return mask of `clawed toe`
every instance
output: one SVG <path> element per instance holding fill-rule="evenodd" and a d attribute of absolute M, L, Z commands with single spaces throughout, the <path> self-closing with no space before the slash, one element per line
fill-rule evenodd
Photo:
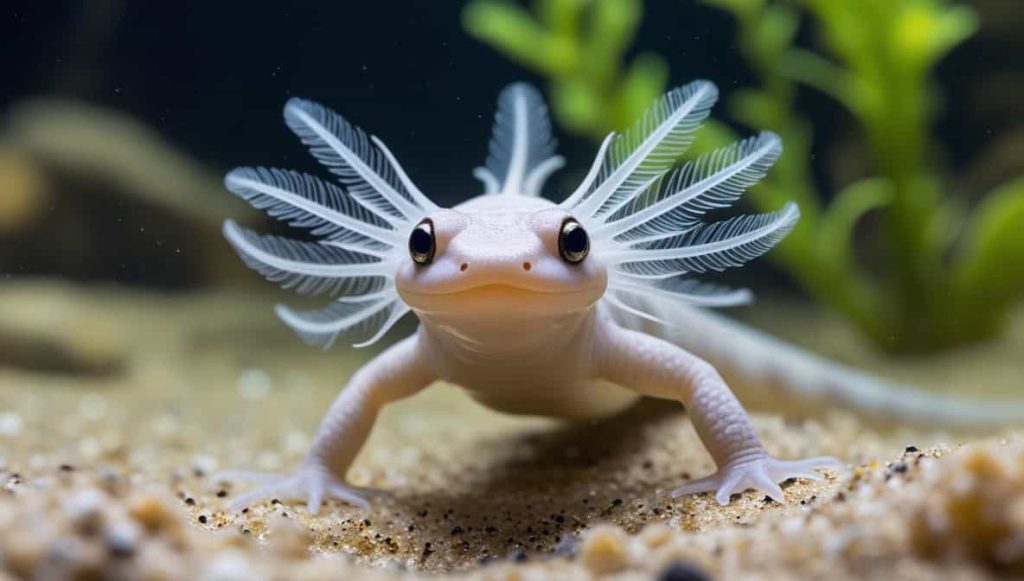
<path fill-rule="evenodd" d="M 709 476 L 691 482 L 674 489 L 669 495 L 674 498 L 698 493 L 715 491 L 718 487 L 716 476 Z"/>
<path fill-rule="evenodd" d="M 279 487 L 273 486 L 261 486 L 253 490 L 240 495 L 231 500 L 228 505 L 228 509 L 233 512 L 237 512 L 255 504 L 266 501 L 281 495 Z"/>
<path fill-rule="evenodd" d="M 822 476 L 814 470 L 839 468 L 843 465 L 834 458 L 824 457 L 793 461 L 784 461 L 766 457 L 726 465 L 713 475 L 686 484 L 672 491 L 671 496 L 676 497 L 705 492 L 714 492 L 716 501 L 722 505 L 727 505 L 732 495 L 751 489 L 760 491 L 778 503 L 785 503 L 785 498 L 782 488 L 777 484 L 791 478 L 803 478 L 811 480 L 823 480 Z"/>
<path fill-rule="evenodd" d="M 284 474 L 267 472 L 251 471 L 230 470 L 215 473 L 209 477 L 210 482 L 217 483 L 225 483 L 237 481 L 241 481 L 252 482 L 263 485 L 275 483 L 282 480 L 286 477 Z"/>
<path fill-rule="evenodd" d="M 227 482 L 237 480 L 246 480 L 259 483 L 259 487 L 235 497 L 228 506 L 229 510 L 238 511 L 246 507 L 275 498 L 304 501 L 309 512 L 314 515 L 318 513 L 325 499 L 335 499 L 363 509 L 369 508 L 370 504 L 369 499 L 386 495 L 387 491 L 349 486 L 322 467 L 306 465 L 293 475 L 270 474 L 257 472 L 231 471 L 219 473 L 213 479 L 217 482 Z"/>
<path fill-rule="evenodd" d="M 370 505 L 370 499 L 375 498 L 383 498 L 391 496 L 388 491 L 370 488 L 366 488 L 356 487 L 345 484 L 338 484 L 336 483 L 331 485 L 329 489 L 332 496 L 337 499 L 367 509 Z"/>
<path fill-rule="evenodd" d="M 768 459 L 765 468 L 768 474 L 774 481 L 779 482 L 793 478 L 800 478 L 812 480 L 823 480 L 823 475 L 817 470 L 840 470 L 843 465 L 839 460 L 829 457 L 819 457 L 793 461 L 784 460 Z"/>

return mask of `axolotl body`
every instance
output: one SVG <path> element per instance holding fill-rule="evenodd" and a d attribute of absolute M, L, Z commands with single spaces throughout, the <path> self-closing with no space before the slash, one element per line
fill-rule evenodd
<path fill-rule="evenodd" d="M 292 475 L 229 472 L 221 478 L 257 480 L 259 487 L 234 499 L 237 507 L 273 497 L 303 500 L 314 514 L 328 497 L 364 507 L 375 491 L 350 486 L 344 477 L 384 405 L 417 393 L 439 379 L 460 386 L 484 405 L 503 412 L 587 419 L 617 414 L 643 395 L 681 401 L 718 470 L 710 476 L 679 485 L 673 496 L 710 491 L 722 505 L 735 493 L 754 488 L 781 502 L 785 496 L 778 483 L 791 478 L 821 478 L 816 469 L 841 467 L 833 457 L 781 460 L 768 455 L 743 408 L 714 366 L 674 343 L 646 333 L 640 321 L 674 324 L 678 335 L 697 334 L 696 343 L 772 359 L 780 347 L 749 345 L 751 334 L 700 318 L 698 307 L 736 305 L 750 300 L 749 291 L 698 282 L 692 275 L 738 266 L 770 249 L 793 227 L 800 213 L 792 203 L 773 213 L 705 223 L 705 212 L 728 206 L 766 173 L 782 151 L 779 137 L 767 132 L 678 166 L 677 162 L 718 95 L 713 84 L 701 80 L 669 92 L 627 133 L 607 137 L 583 182 L 567 199 L 557 204 L 538 195 L 545 180 L 560 164 L 543 101 L 532 87 L 515 83 L 501 93 L 487 165 L 476 170 L 487 192 L 450 209 L 439 208 L 415 186 L 385 146 L 328 109 L 297 98 L 285 105 L 285 122 L 338 178 L 340 185 L 293 171 L 261 168 L 236 169 L 226 177 L 226 187 L 276 218 L 309 230 L 320 239 L 309 242 L 256 234 L 227 221 L 224 234 L 248 264 L 273 280 L 301 292 L 330 294 L 336 298 L 324 310 L 300 311 L 278 306 L 278 315 L 308 341 L 327 347 L 341 334 L 361 335 L 371 344 L 411 310 L 420 321 L 416 332 L 380 353 L 353 375 L 324 417 L 307 456 Z M 820 370 L 816 358 L 797 359 L 803 385 L 831 385 L 826 377 L 850 377 Z"/>

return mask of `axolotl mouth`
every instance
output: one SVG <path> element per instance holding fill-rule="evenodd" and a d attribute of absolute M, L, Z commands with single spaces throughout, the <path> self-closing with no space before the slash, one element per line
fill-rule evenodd
<path fill-rule="evenodd" d="M 402 294 L 421 296 L 465 296 L 479 294 L 511 294 L 526 295 L 530 294 L 547 295 L 558 295 L 581 294 L 597 291 L 603 291 L 605 284 L 571 288 L 556 288 L 525 282 L 521 284 L 511 283 L 492 283 L 468 284 L 464 286 L 426 291 L 402 289 Z"/>
<path fill-rule="evenodd" d="M 545 312 L 568 312 L 587 308 L 601 298 L 605 289 L 604 284 L 573 288 L 553 288 L 536 285 L 500 283 L 470 285 L 427 292 L 399 288 L 399 293 L 408 305 L 415 310 L 426 312 L 436 312 L 460 310 L 469 313 L 505 313 L 512 315 Z"/>

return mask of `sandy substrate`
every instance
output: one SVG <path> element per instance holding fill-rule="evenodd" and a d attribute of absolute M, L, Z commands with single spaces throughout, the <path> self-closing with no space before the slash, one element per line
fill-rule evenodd
<path fill-rule="evenodd" d="M 755 423 L 770 450 L 783 458 L 827 454 L 842 458 L 850 467 L 819 482 L 788 482 L 785 506 L 748 492 L 722 508 L 706 495 L 671 500 L 666 491 L 713 468 L 685 415 L 674 403 L 649 401 L 610 421 L 581 425 L 506 416 L 483 409 L 452 387 L 441 385 L 387 408 L 350 476 L 352 483 L 394 491 L 365 511 L 333 502 L 313 518 L 299 505 L 267 503 L 236 514 L 225 509 L 236 489 L 212 482 L 208 475 L 221 468 L 288 470 L 300 460 L 321 415 L 353 369 L 373 353 L 338 349 L 326 354 L 304 346 L 274 320 L 266 302 L 248 295 L 167 297 L 26 283 L 0 287 L 0 577 L 84 577 L 250 579 L 254 578 L 407 577 L 441 573 L 498 579 L 587 578 L 598 574 L 665 579 L 819 577 L 986 578 L 1024 571 L 1024 431 L 972 436 L 904 428 L 880 429 L 838 412 L 814 419 L 787 420 L 772 414 L 754 414 Z M 992 390 L 1006 394 L 1019 379 L 1020 363 L 1005 355 L 1024 345 L 1014 334 L 962 361 L 885 369 L 896 378 L 930 377 L 949 388 L 965 365 L 990 369 Z M 814 319 L 790 315 L 786 327 L 819 328 Z M 878 365 L 869 356 L 843 350 L 853 360 Z M 842 338 L 823 342 L 839 350 Z M 56 366 L 61 374 L 39 372 Z"/>

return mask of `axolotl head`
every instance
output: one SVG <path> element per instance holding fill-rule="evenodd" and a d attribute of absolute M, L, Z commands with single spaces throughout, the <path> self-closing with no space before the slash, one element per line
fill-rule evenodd
<path fill-rule="evenodd" d="M 590 254 L 590 238 L 581 224 L 566 211 L 540 198 L 517 196 L 484 196 L 452 209 L 440 209 L 432 212 L 415 226 L 409 237 L 409 259 L 401 265 L 396 277 L 397 292 L 414 311 L 424 314 L 463 313 L 482 316 L 507 314 L 511 317 L 565 313 L 587 309 L 600 299 L 607 286 L 607 269 Z"/>

